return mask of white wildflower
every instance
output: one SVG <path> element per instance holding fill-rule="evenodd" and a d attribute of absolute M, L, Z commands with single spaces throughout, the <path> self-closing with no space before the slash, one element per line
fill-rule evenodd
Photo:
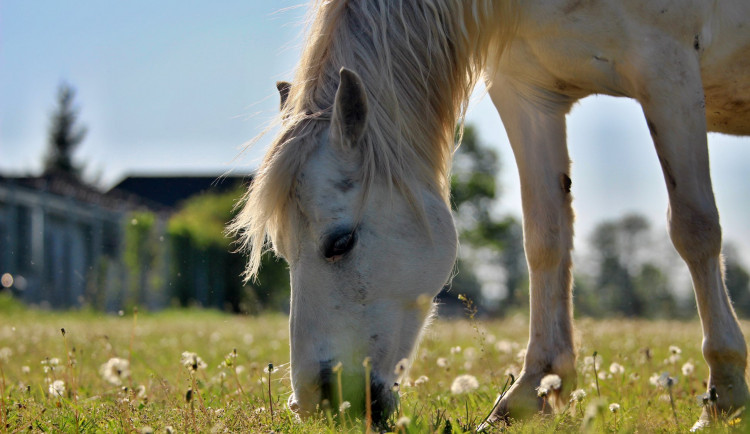
<path fill-rule="evenodd" d="M 181 362 L 189 371 L 194 372 L 198 371 L 200 369 L 204 369 L 208 366 L 196 353 L 186 351 L 181 354 Z"/>
<path fill-rule="evenodd" d="M 550 390 L 559 390 L 561 386 L 561 379 L 558 375 L 554 374 L 549 374 L 542 378 L 541 383 L 540 381 L 540 386 L 545 387 Z"/>
<path fill-rule="evenodd" d="M 511 354 L 514 348 L 514 347 L 513 343 L 507 340 L 502 340 L 497 342 L 495 346 L 497 350 L 501 353 L 506 354 Z"/>
<path fill-rule="evenodd" d="M 447 368 L 448 366 L 448 361 L 446 358 L 442 357 L 439 357 L 436 362 L 439 367 L 443 368 Z"/>
<path fill-rule="evenodd" d="M 426 376 L 422 375 L 414 381 L 414 386 L 420 386 L 429 381 L 429 378 Z"/>
<path fill-rule="evenodd" d="M 682 352 L 680 348 L 676 346 L 673 345 L 669 347 L 670 355 L 668 359 L 670 364 L 673 364 L 678 362 L 681 358 L 681 354 Z"/>
<path fill-rule="evenodd" d="M 451 393 L 458 395 L 470 392 L 479 388 L 479 384 L 476 378 L 473 375 L 465 374 L 457 377 L 453 380 L 451 387 Z"/>
<path fill-rule="evenodd" d="M 619 363 L 614 362 L 610 365 L 609 370 L 610 372 L 615 375 L 622 374 L 626 371 L 625 370 L 624 366 L 620 365 Z"/>
<path fill-rule="evenodd" d="M 463 349 L 459 346 L 455 346 L 450 349 L 450 353 L 453 355 L 454 354 L 460 353 L 462 350 Z"/>
<path fill-rule="evenodd" d="M 0 348 L 0 361 L 8 362 L 13 353 L 12 349 L 8 347 L 2 347 L 4 348 Z"/>
<path fill-rule="evenodd" d="M 122 358 L 114 357 L 109 359 L 106 363 L 102 364 L 100 368 L 100 373 L 105 380 L 111 384 L 117 386 L 122 385 L 122 380 L 127 378 L 130 376 L 129 361 Z"/>
<path fill-rule="evenodd" d="M 620 405 L 616 403 L 611 403 L 609 406 L 609 408 L 610 412 L 615 413 L 619 412 L 620 408 Z"/>
<path fill-rule="evenodd" d="M 344 401 L 340 404 L 339 408 L 339 412 L 344 413 L 342 412 L 346 412 L 351 406 L 351 403 L 348 401 Z"/>
<path fill-rule="evenodd" d="M 545 397 L 551 392 L 555 390 L 559 390 L 561 386 L 561 378 L 557 375 L 553 374 L 549 374 L 542 378 L 540 385 L 536 388 L 538 397 Z"/>
<path fill-rule="evenodd" d="M 135 390 L 136 392 L 136 398 L 139 399 L 145 399 L 146 397 L 146 387 L 143 385 L 138 385 Z"/>
<path fill-rule="evenodd" d="M 408 426 L 411 421 L 411 419 L 410 418 L 406 416 L 402 416 L 397 420 L 396 425 L 399 428 L 404 428 Z"/>
<path fill-rule="evenodd" d="M 54 397 L 61 397 L 64 395 L 65 391 L 65 384 L 63 380 L 56 380 L 50 384 L 48 390 L 49 394 Z"/>
<path fill-rule="evenodd" d="M 30 367 L 25 365 L 23 366 L 22 366 L 21 370 L 23 374 L 29 374 L 31 371 Z"/>
<path fill-rule="evenodd" d="M 687 362 L 682 366 L 681 370 L 683 375 L 686 376 L 691 376 L 694 372 L 695 367 L 694 367 L 693 363 L 689 362 Z"/>
<path fill-rule="evenodd" d="M 571 395 L 570 400 L 572 401 L 579 402 L 583 400 L 586 396 L 587 395 L 584 389 L 577 389 L 570 393 L 572 394 Z"/>

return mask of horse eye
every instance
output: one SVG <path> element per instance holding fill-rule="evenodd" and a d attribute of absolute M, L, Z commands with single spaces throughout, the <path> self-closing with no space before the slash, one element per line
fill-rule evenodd
<path fill-rule="evenodd" d="M 345 254 L 349 252 L 354 246 L 356 239 L 354 231 L 350 231 L 332 236 L 331 236 L 326 244 L 324 254 L 326 259 L 333 262 L 341 258 Z"/>

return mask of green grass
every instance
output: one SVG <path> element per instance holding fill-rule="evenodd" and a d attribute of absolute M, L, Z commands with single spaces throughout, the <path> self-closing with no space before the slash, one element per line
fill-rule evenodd
<path fill-rule="evenodd" d="M 363 431 L 363 422 L 347 418 L 341 425 L 325 417 L 299 422 L 284 404 L 290 392 L 287 317 L 276 315 L 242 317 L 197 310 L 116 316 L 86 312 L 53 313 L 0 308 L 0 356 L 2 404 L 0 432 L 160 432 L 296 432 Z M 696 397 L 703 393 L 707 370 L 700 354 L 700 325 L 696 322 L 597 321 L 583 320 L 576 323 L 579 344 L 578 385 L 588 394 L 582 403 L 556 415 L 539 416 L 512 426 L 507 432 L 578 432 L 588 427 L 594 432 L 686 432 L 702 411 Z M 407 379 L 402 382 L 400 414 L 394 415 L 390 429 L 406 432 L 460 432 L 473 430 L 484 419 L 507 378 L 506 372 L 520 369 L 518 354 L 527 340 L 527 320 L 520 316 L 500 321 L 436 321 L 420 347 Z M 107 382 L 100 372 L 100 366 L 114 356 L 130 360 L 131 375 L 119 386 Z M 666 371 L 679 378 L 672 391 L 677 417 L 675 421 L 667 392 L 649 383 L 649 377 Z M 477 377 L 479 388 L 459 396 L 451 393 L 453 379 L 463 373 Z M 584 366 L 584 357 L 596 351 L 602 356 L 600 390 L 602 401 L 598 401 L 593 372 Z M 193 375 L 180 361 L 183 351 L 196 352 L 207 364 Z M 54 380 L 65 381 L 64 395 L 55 397 L 48 392 Z M 273 363 L 270 386 L 274 412 L 270 412 L 267 365 Z M 613 361 L 624 367 L 624 374 L 608 374 Z M 600 410 L 584 424 L 585 408 L 595 409 L 598 402 Z M 681 349 L 679 360 L 669 360 L 671 344 Z M 693 374 L 683 375 L 681 368 L 688 361 L 695 365 Z M 221 365 L 235 348 L 238 357 L 229 359 L 231 366 Z M 621 405 L 617 415 L 607 410 L 610 403 Z M 401 428 L 395 425 L 400 415 L 410 419 Z M 729 431 L 726 423 L 711 431 Z"/>

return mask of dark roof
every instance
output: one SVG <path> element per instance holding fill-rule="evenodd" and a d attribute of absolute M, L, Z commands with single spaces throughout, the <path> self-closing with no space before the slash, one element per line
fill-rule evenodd
<path fill-rule="evenodd" d="M 173 208 L 185 199 L 204 192 L 221 193 L 232 189 L 243 183 L 248 185 L 251 180 L 251 175 L 230 175 L 224 176 L 220 175 L 208 176 L 203 175 L 195 176 L 166 176 L 150 175 L 148 176 L 128 176 L 110 190 L 110 193 L 117 191 L 130 193 L 167 207 Z"/>
<path fill-rule="evenodd" d="M 107 209 L 117 211 L 132 209 L 146 208 L 153 211 L 160 212 L 168 211 L 167 207 L 126 191 L 109 192 L 105 193 L 92 186 L 87 184 L 72 176 L 61 173 L 56 173 L 37 176 L 6 176 L 0 175 L 0 184 L 22 187 L 28 189 L 73 199 L 80 202 L 98 206 Z"/>

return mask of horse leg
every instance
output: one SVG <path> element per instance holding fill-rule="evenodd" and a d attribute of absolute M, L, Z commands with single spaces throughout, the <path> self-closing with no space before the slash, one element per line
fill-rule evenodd
<path fill-rule="evenodd" d="M 715 388 L 718 395 L 717 407 L 720 412 L 731 412 L 746 404 L 750 396 L 745 378 L 747 347 L 725 287 L 721 254 L 722 235 L 710 177 L 703 90 L 697 59 L 692 52 L 678 59 L 667 59 L 671 65 L 683 65 L 687 70 L 683 75 L 657 71 L 651 76 L 642 76 L 638 94 L 662 168 L 669 195 L 668 222 L 669 234 L 676 249 L 688 265 L 692 279 L 703 332 L 702 352 L 710 371 L 708 389 Z M 707 419 L 709 413 L 705 412 L 702 419 Z M 675 56 L 678 50 L 669 50 Z"/>
<path fill-rule="evenodd" d="M 563 384 L 560 397 L 556 402 L 562 402 L 575 385 L 575 355 L 573 343 L 571 290 L 572 286 L 571 263 L 573 212 L 571 202 L 569 169 L 570 163 L 566 144 L 565 115 L 571 103 L 562 97 L 558 102 L 542 96 L 543 108 L 540 104 L 540 94 L 529 94 L 530 90 L 521 91 L 511 84 L 495 82 L 489 92 L 501 116 L 510 140 L 520 175 L 522 196 L 524 243 L 530 278 L 530 334 L 522 372 L 510 389 L 501 399 L 490 418 L 490 422 L 526 417 L 542 409 L 551 410 L 550 405 L 544 405 L 536 390 L 545 374 L 558 374 Z"/>

